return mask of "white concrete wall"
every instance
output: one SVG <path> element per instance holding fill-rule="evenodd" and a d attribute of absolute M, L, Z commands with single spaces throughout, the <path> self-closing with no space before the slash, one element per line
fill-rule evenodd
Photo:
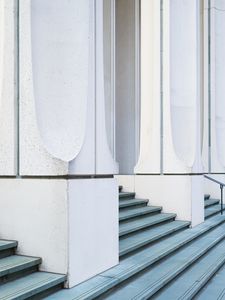
<path fill-rule="evenodd" d="M 29 179 L 0 179 L 0 238 L 4 239 L 15 240 L 19 241 L 18 254 L 41 257 L 44 260 L 41 266 L 41 270 L 66 274 L 68 265 L 68 227 L 67 184 L 66 180 Z"/>
<path fill-rule="evenodd" d="M 100 179 L 83 179 L 70 180 L 68 188 L 69 206 L 69 262 L 69 286 L 71 287 L 103 271 L 108 269 L 117 264 L 119 260 L 118 255 L 118 196 L 118 187 L 116 179 Z"/>

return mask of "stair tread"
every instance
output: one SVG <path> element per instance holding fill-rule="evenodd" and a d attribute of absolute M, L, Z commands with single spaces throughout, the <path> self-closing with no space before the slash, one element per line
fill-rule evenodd
<path fill-rule="evenodd" d="M 130 279 L 127 283 L 122 286 L 115 287 L 111 293 L 106 296 L 101 297 L 101 299 L 111 299 L 126 300 L 130 299 L 135 300 L 147 299 L 152 296 L 163 287 L 172 280 L 178 275 L 192 265 L 196 261 L 221 241 L 225 238 L 225 223 L 195 240 L 189 244 L 175 252 L 172 256 L 168 257 L 164 260 L 155 265 L 134 277 Z M 179 299 L 177 298 L 169 297 L 168 294 L 166 299 Z"/>
<path fill-rule="evenodd" d="M 225 262 L 225 254 L 224 250 L 225 244 L 225 239 L 217 245 L 202 257 L 194 264 L 188 269 L 167 286 L 166 286 L 158 293 L 152 299 L 162 300 L 171 299 L 192 299 L 197 293 L 208 281 L 217 271 Z M 224 278 L 223 280 L 223 288 L 224 286 Z M 216 299 L 215 297 L 210 299 Z"/>
<path fill-rule="evenodd" d="M 12 248 L 16 248 L 18 244 L 17 241 L 1 240 L 0 241 L 0 251 Z"/>
<path fill-rule="evenodd" d="M 63 299 L 71 300 L 75 298 L 77 300 L 92 299 L 100 295 L 120 283 L 155 263 L 164 257 L 168 256 L 169 254 L 183 246 L 183 245 L 192 241 L 203 234 L 212 229 L 220 224 L 225 222 L 225 216 L 216 216 L 193 228 L 185 230 L 173 236 L 167 238 L 136 253 L 122 260 L 120 264 L 84 282 L 69 290 L 63 290 L 47 298 L 56 300 Z M 208 238 L 206 242 L 208 245 Z M 223 229 L 224 234 L 225 234 L 225 230 Z M 114 299 L 118 299 L 115 296 Z"/>
<path fill-rule="evenodd" d="M 119 221 L 121 221 L 136 217 L 144 215 L 149 214 L 156 212 L 160 212 L 162 208 L 163 207 L 155 206 L 146 206 L 144 207 L 132 208 L 128 208 L 123 210 L 119 212 Z"/>
<path fill-rule="evenodd" d="M 10 256 L 0 259 L 0 277 L 19 271 L 24 269 L 27 268 L 37 265 L 41 263 L 41 260 L 42 259 L 33 257 L 16 255 L 11 255 L 13 256 Z"/>
<path fill-rule="evenodd" d="M 119 229 L 119 235 L 121 236 L 138 230 L 152 226 L 156 224 L 170 220 L 175 218 L 176 216 L 176 214 L 169 214 L 161 213 L 155 215 L 145 216 L 140 219 L 132 219 L 126 222 L 120 224 Z"/>
<path fill-rule="evenodd" d="M 220 203 L 219 205 L 215 205 L 211 207 L 206 208 L 205 211 L 205 218 L 209 217 L 210 216 L 214 215 L 220 212 L 221 208 Z M 223 206 L 223 210 L 225 210 L 225 203 Z"/>
<path fill-rule="evenodd" d="M 146 199 L 124 199 L 120 201 L 119 202 L 119 208 L 123 208 L 132 206 L 143 205 L 148 203 L 150 201 Z"/>
<path fill-rule="evenodd" d="M 158 240 L 163 237 L 176 231 L 189 226 L 191 222 L 185 221 L 174 221 L 172 222 L 166 223 L 155 227 L 144 230 L 140 232 L 135 233 L 130 236 L 124 238 L 120 240 L 119 245 L 120 251 L 120 255 L 123 255 L 129 253 L 129 252 L 134 250 L 151 242 Z"/>
<path fill-rule="evenodd" d="M 134 198 L 135 197 L 135 193 L 133 192 L 119 192 L 119 196 L 120 200 L 122 198 Z"/>
<path fill-rule="evenodd" d="M 32 274 L 5 284 L 0 286 L 0 299 L 2 300 L 21 299 L 25 299 L 37 294 L 48 289 L 64 282 L 66 277 L 63 275 L 44 272 L 36 272 Z M 19 298 L 22 297 L 24 298 Z"/>
<path fill-rule="evenodd" d="M 213 206 L 217 204 L 219 204 L 220 200 L 218 199 L 209 199 L 205 200 L 205 201 L 204 205 L 205 203 L 205 208 L 208 207 Z"/>
<path fill-rule="evenodd" d="M 205 287 L 196 295 L 195 300 L 204 300 L 221 299 L 219 300 L 225 299 L 225 288 L 224 284 L 225 272 L 225 264 L 215 275 L 215 276 L 210 279 Z M 224 247 L 223 250 L 224 252 Z"/>

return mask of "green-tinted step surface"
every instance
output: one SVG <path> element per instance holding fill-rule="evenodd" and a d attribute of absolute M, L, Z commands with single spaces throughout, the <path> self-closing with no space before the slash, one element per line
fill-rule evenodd
<path fill-rule="evenodd" d="M 144 230 L 133 234 L 121 239 L 119 243 L 120 251 L 120 256 L 121 256 L 137 249 L 152 242 L 159 240 L 159 239 L 175 232 L 189 226 L 191 222 L 179 221 L 172 221 L 174 222 L 170 222 Z"/>
<path fill-rule="evenodd" d="M 140 206 L 146 206 L 149 201 L 144 199 L 126 199 L 119 201 L 119 208 L 123 208 Z"/>
<path fill-rule="evenodd" d="M 175 219 L 176 215 L 177 214 L 167 214 L 161 213 L 159 214 L 153 215 L 142 217 L 142 218 L 137 220 L 137 219 L 132 220 L 132 219 L 128 221 L 121 224 L 120 223 L 119 230 L 119 235 L 122 236 L 142 229 L 145 228 L 164 222 Z"/>
<path fill-rule="evenodd" d="M 30 257 L 24 256 L 14 255 L 12 255 L 5 258 L 0 259 L 0 277 L 15 273 L 32 267 L 37 266 L 41 263 L 41 259 L 39 258 Z"/>
<path fill-rule="evenodd" d="M 0 240 L 0 251 L 1 251 L 12 248 L 16 248 L 18 244 L 16 241 Z"/>
<path fill-rule="evenodd" d="M 205 203 L 205 208 L 208 207 L 213 206 L 219 204 L 220 200 L 216 199 L 207 199 L 206 201 L 205 199 L 204 205 Z"/>
<path fill-rule="evenodd" d="M 65 276 L 51 273 L 41 272 L 36 272 L 32 274 L 8 283 L 4 284 L 0 286 L 0 298 L 1 300 L 24 299 L 28 299 L 33 296 L 43 292 L 58 285 L 62 284 L 65 280 Z"/>
<path fill-rule="evenodd" d="M 220 231 L 211 233 L 214 227 L 217 230 L 216 226 L 225 222 L 225 217 L 221 216 L 216 216 L 197 226 L 191 229 L 187 229 L 173 236 L 171 236 L 148 247 L 139 250 L 139 252 L 127 257 L 120 262 L 120 264 L 100 274 L 69 290 L 62 290 L 46 299 L 62 300 L 60 299 L 75 300 L 88 300 L 93 299 L 112 288 L 113 286 L 116 291 L 118 284 L 126 281 L 131 282 L 134 275 L 138 276 L 141 274 L 145 274 L 145 272 L 138 274 L 140 272 L 150 267 L 154 267 L 153 264 L 160 261 L 163 257 L 168 259 L 174 257 L 174 255 L 169 257 L 167 256 L 186 244 L 187 245 L 179 250 L 182 251 L 188 248 L 186 254 L 186 258 L 182 256 L 182 260 L 176 263 L 182 263 L 180 270 L 182 269 L 182 265 L 186 267 L 189 263 L 187 258 L 193 260 L 200 256 L 216 242 L 214 236 L 218 235 L 220 239 L 225 232 L 224 228 Z M 204 235 L 195 241 L 199 243 L 193 246 L 193 242 L 191 249 L 187 244 L 193 241 L 202 235 Z M 169 264 L 170 268 L 166 274 L 170 274 L 172 265 L 173 264 Z M 145 279 L 142 283 L 141 288 L 144 284 L 149 284 Z M 125 298 L 118 298 L 115 294 L 113 299 L 127 299 Z M 204 241 L 205 233 L 210 234 Z M 137 292 L 133 291 L 132 296 L 133 298 Z M 158 268 L 158 272 L 165 270 Z M 174 271 L 171 275 L 173 277 L 175 273 Z M 173 267 L 177 269 L 177 265 Z M 157 277 L 152 277 L 151 280 Z"/>
<path fill-rule="evenodd" d="M 224 224 L 193 241 L 184 247 L 178 250 L 171 256 L 141 273 L 133 277 L 126 284 L 114 288 L 110 294 L 106 294 L 105 297 L 101 297 L 101 299 L 108 299 L 112 300 L 116 299 L 121 300 L 141 300 L 148 299 L 168 283 L 185 270 L 216 245 L 225 238 L 225 224 Z M 165 299 L 172 299 L 174 300 L 179 298 L 170 297 L 170 293 Z M 113 276 L 113 272 L 108 271 L 109 275 Z M 150 248 L 148 252 L 151 252 Z"/>
<path fill-rule="evenodd" d="M 119 221 L 123 221 L 128 219 L 135 218 L 141 216 L 158 212 L 159 213 L 162 209 L 162 207 L 154 206 L 144 206 L 146 207 L 141 207 L 135 208 L 129 209 L 131 208 L 121 210 L 119 213 Z"/>
<path fill-rule="evenodd" d="M 219 205 L 216 205 L 209 207 L 205 209 L 205 218 L 207 218 L 219 213 L 220 213 L 221 209 L 221 206 Z M 223 210 L 225 210 L 225 203 L 223 206 Z"/>
<path fill-rule="evenodd" d="M 121 199 L 125 199 L 125 198 L 129 199 L 133 199 L 135 197 L 135 193 L 131 192 L 120 192 L 119 195 L 120 200 Z"/>
<path fill-rule="evenodd" d="M 198 293 L 194 299 L 197 300 L 224 300 L 225 298 L 225 265 L 219 270 L 218 270 L 216 274 L 210 279 L 205 287 Z M 224 249 L 223 247 L 223 251 L 224 253 Z"/>
<path fill-rule="evenodd" d="M 198 292 L 208 281 L 218 270 L 225 262 L 225 242 L 224 240 L 218 244 L 207 253 L 194 264 L 178 277 L 171 283 L 160 291 L 153 299 L 163 300 L 170 299 L 192 299 Z M 218 299 L 213 297 L 210 299 Z M 224 285 L 224 278 L 223 280 L 223 287 Z"/>

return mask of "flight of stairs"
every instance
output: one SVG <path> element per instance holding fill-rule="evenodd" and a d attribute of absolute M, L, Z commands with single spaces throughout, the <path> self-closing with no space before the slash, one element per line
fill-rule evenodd
<path fill-rule="evenodd" d="M 189 228 L 190 223 L 186 221 L 175 221 L 176 215 L 161 212 L 162 207 L 152 206 L 147 206 L 149 200 L 141 199 L 136 199 L 134 193 L 123 192 L 120 186 L 119 203 L 120 211 L 119 215 L 120 255 L 120 264 L 84 282 L 69 290 L 62 290 L 53 295 L 45 298 L 49 300 L 76 300 L 99 299 L 125 300 L 131 299 L 135 300 L 150 299 L 193 299 L 202 288 L 219 269 L 225 262 L 225 216 L 220 216 L 220 211 L 219 200 L 211 199 L 207 194 L 205 197 L 205 211 L 206 221 L 203 223 L 193 228 Z M 213 299 L 215 298 L 202 298 L 198 299 Z M 203 288 L 202 293 L 207 293 Z M 220 271 L 225 273 L 225 269 Z M 197 297 L 201 297 L 200 293 Z"/>
<path fill-rule="evenodd" d="M 16 255 L 17 241 L 0 240 L 0 300 L 25 299 L 41 299 L 46 296 L 61 289 L 66 279 L 65 275 L 56 274 L 38 271 L 39 266 L 41 263 L 41 259 L 35 257 Z"/>

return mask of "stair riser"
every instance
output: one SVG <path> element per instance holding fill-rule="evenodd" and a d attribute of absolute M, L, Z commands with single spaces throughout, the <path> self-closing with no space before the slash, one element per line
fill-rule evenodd
<path fill-rule="evenodd" d="M 161 280 L 159 284 L 152 287 L 148 290 L 145 290 L 145 293 L 144 293 L 140 295 L 140 294 L 136 297 L 133 298 L 133 300 L 146 300 L 148 299 L 155 294 L 162 288 L 167 284 L 170 282 L 182 272 L 206 253 L 216 245 L 222 240 L 225 238 L 225 234 L 219 238 L 205 249 L 200 252 L 199 253 L 199 254 L 191 258 L 193 259 L 188 261 L 185 264 L 173 273 L 171 273 L 164 277 L 163 280 Z M 182 298 L 182 300 L 185 299 L 187 298 Z"/>
<path fill-rule="evenodd" d="M 121 251 L 119 255 L 121 258 L 125 256 L 125 255 L 129 255 L 133 252 L 139 250 L 139 249 L 159 241 L 162 239 L 177 233 L 188 228 L 190 226 L 186 225 L 184 226 L 176 229 L 172 229 L 172 230 L 167 232 L 164 234 L 158 235 L 157 238 L 152 239 L 142 243 L 141 245 L 141 243 L 135 246 L 134 246 L 128 250 Z"/>
<path fill-rule="evenodd" d="M 135 198 L 135 193 L 130 193 L 132 194 L 123 195 L 119 195 L 119 199 L 121 200 L 125 199 L 123 200 L 127 199 L 126 200 L 130 199 L 130 200 Z"/>
<path fill-rule="evenodd" d="M 130 203 L 132 204 L 127 204 L 125 205 L 122 203 L 119 204 L 119 209 L 122 210 L 126 208 L 133 209 L 131 208 L 136 208 L 143 207 L 147 206 L 147 203 L 134 204 Z"/>
<path fill-rule="evenodd" d="M 216 212 L 212 212 L 210 215 L 206 216 L 205 215 L 205 219 L 207 219 L 216 215 L 221 214 L 221 212 L 219 211 L 214 211 Z M 225 216 L 225 209 L 223 209 L 223 213 Z"/>
<path fill-rule="evenodd" d="M 17 272 L 0 277 L 0 285 L 23 277 L 27 275 L 29 275 L 37 271 L 38 271 L 38 265 L 34 266 L 33 266 L 23 270 L 21 270 Z"/>
<path fill-rule="evenodd" d="M 206 275 L 203 281 L 199 282 L 198 286 L 190 292 L 186 296 L 182 297 L 182 300 L 192 300 L 198 293 L 207 283 L 219 270 L 225 263 L 225 258 L 219 262 L 214 266 L 213 270 L 211 269 L 209 274 L 207 274 L 207 277 Z"/>
<path fill-rule="evenodd" d="M 64 284 L 60 283 L 62 284 L 59 284 L 40 293 L 39 293 L 36 295 L 29 297 L 28 297 L 24 299 L 35 300 L 41 300 L 61 290 L 64 286 Z"/>
<path fill-rule="evenodd" d="M 102 288 L 97 290 L 92 290 L 92 291 L 88 296 L 86 293 L 85 297 L 82 296 L 76 299 L 83 300 L 92 300 L 102 295 L 105 295 L 108 291 L 112 289 L 120 283 L 124 282 L 130 278 L 130 277 L 134 276 L 139 272 L 143 271 L 147 268 L 151 266 L 153 264 L 160 261 L 162 259 L 173 253 L 177 250 L 194 240 L 220 225 L 220 224 L 224 223 L 224 221 L 220 221 L 216 226 L 209 227 L 208 229 L 202 231 L 198 234 L 193 237 L 188 238 L 185 242 L 180 245 L 177 246 L 172 249 L 170 249 L 165 253 L 159 256 L 155 259 L 149 263 L 148 262 L 137 269 L 136 267 L 134 270 L 130 270 L 129 274 L 124 274 L 123 279 L 112 281 L 109 286 L 102 286 Z M 137 299 L 140 300 L 142 299 Z"/>
<path fill-rule="evenodd" d="M 148 211 L 144 212 L 135 214 L 131 216 L 127 216 L 121 217 L 119 218 L 119 222 L 127 221 L 137 219 L 141 219 L 139 218 L 144 217 L 152 215 L 159 214 L 161 211 L 161 209 L 153 211 L 149 212 L 151 211 Z"/>
<path fill-rule="evenodd" d="M 3 258 L 10 256 L 15 254 L 16 248 L 12 248 L 8 249 L 2 250 L 0 252 L 0 259 Z"/>
<path fill-rule="evenodd" d="M 209 204 L 204 206 L 205 209 L 211 207 L 212 207 L 219 204 L 220 203 L 212 203 L 214 204 Z"/>
<path fill-rule="evenodd" d="M 124 231 L 121 233 L 119 233 L 119 237 L 124 237 L 133 233 L 137 233 L 137 232 L 142 230 L 145 229 L 152 227 L 152 226 L 156 226 L 156 225 L 165 223 L 171 221 L 175 220 L 175 217 L 171 217 L 173 218 L 169 218 L 162 221 L 161 220 L 157 222 L 153 223 L 150 225 L 147 224 L 139 227 L 138 229 L 128 230 Z"/>

